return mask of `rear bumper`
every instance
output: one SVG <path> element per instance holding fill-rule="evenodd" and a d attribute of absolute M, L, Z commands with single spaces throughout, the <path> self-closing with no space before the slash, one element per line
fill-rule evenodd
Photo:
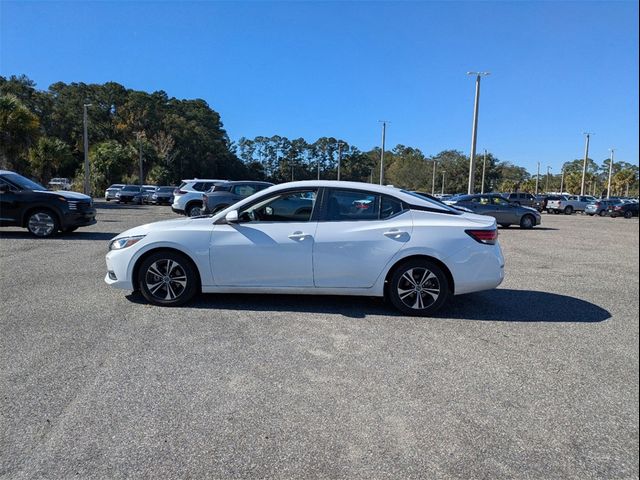
<path fill-rule="evenodd" d="M 454 295 L 456 295 L 492 289 L 500 285 L 504 279 L 505 275 L 504 267 L 505 263 L 501 249 L 499 245 L 486 245 L 481 248 L 469 247 L 446 259 L 445 262 L 449 267 L 454 279 L 455 287 Z"/>

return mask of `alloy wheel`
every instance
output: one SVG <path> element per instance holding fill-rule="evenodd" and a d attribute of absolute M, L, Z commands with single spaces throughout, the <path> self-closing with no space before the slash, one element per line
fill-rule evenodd
<path fill-rule="evenodd" d="M 29 219 L 28 224 L 28 228 L 30 232 L 39 237 L 46 237 L 51 235 L 54 231 L 56 227 L 56 223 L 53 217 L 49 213 L 45 212 L 37 212 L 32 215 Z"/>
<path fill-rule="evenodd" d="M 171 259 L 162 259 L 156 261 L 149 266 L 145 275 L 145 280 L 146 286 L 150 294 L 155 298 L 169 301 L 174 300 L 184 293 L 187 287 L 188 282 L 186 273 L 184 267 L 176 261 Z"/>
<path fill-rule="evenodd" d="M 437 301 L 441 293 L 441 287 L 438 278 L 428 269 L 424 267 L 413 267 L 404 272 L 398 283 L 397 290 L 398 298 L 408 307 L 417 310 L 422 310 L 428 308 Z"/>

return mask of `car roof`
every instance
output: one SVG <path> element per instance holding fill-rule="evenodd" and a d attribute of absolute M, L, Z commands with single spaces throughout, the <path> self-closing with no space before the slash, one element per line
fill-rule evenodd
<path fill-rule="evenodd" d="M 186 179 L 180 180 L 185 183 L 196 182 L 227 182 L 227 180 L 223 179 L 210 179 L 200 178 L 197 178 L 193 179 Z"/>
<path fill-rule="evenodd" d="M 234 181 L 226 181 L 220 182 L 220 184 L 229 185 L 246 184 L 250 184 L 271 185 L 269 186 L 274 185 L 273 183 L 264 181 L 248 180 L 238 180 Z"/>
<path fill-rule="evenodd" d="M 359 190 L 376 193 L 392 195 L 410 204 L 428 206 L 434 208 L 438 208 L 444 211 L 452 211 L 452 208 L 439 202 L 416 196 L 408 192 L 392 186 L 367 183 L 331 180 L 308 180 L 304 181 L 289 182 L 273 186 L 259 193 L 263 194 L 266 192 L 274 192 L 291 189 L 316 187 L 335 188 L 354 190 Z"/>

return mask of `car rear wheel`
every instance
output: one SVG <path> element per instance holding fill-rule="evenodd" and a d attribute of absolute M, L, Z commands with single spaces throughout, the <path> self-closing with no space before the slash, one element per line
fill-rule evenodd
<path fill-rule="evenodd" d="M 534 217 L 531 215 L 524 215 L 521 219 L 520 224 L 520 228 L 525 229 L 531 229 L 535 226 L 536 222 Z"/>
<path fill-rule="evenodd" d="M 603 217 L 606 216 L 607 213 L 606 210 L 602 210 L 599 212 L 599 216 Z"/>
<path fill-rule="evenodd" d="M 200 288 L 194 264 L 185 256 L 175 252 L 166 251 L 153 254 L 146 258 L 141 265 L 138 274 L 138 286 L 144 297 L 151 303 L 162 306 L 178 306 L 186 303 L 193 298 Z"/>
<path fill-rule="evenodd" d="M 38 210 L 31 212 L 27 221 L 27 228 L 31 234 L 37 237 L 44 238 L 54 235 L 59 230 L 59 224 L 55 214 L 47 210 Z"/>
<path fill-rule="evenodd" d="M 198 216 L 202 214 L 202 204 L 200 203 L 193 203 L 188 205 L 186 210 L 187 214 L 188 217 Z"/>
<path fill-rule="evenodd" d="M 566 215 L 571 215 L 573 212 L 573 208 L 571 206 L 567 206 L 566 208 L 565 206 L 564 213 Z"/>
<path fill-rule="evenodd" d="M 396 268 L 391 278 L 388 290 L 388 296 L 394 306 L 404 314 L 415 316 L 427 316 L 435 312 L 445 304 L 449 295 L 449 287 L 447 278 L 443 271 L 435 264 L 427 260 L 415 259 L 403 263 Z"/>
<path fill-rule="evenodd" d="M 633 217 L 633 212 L 630 211 L 626 211 L 624 214 L 624 218 L 629 219 Z"/>

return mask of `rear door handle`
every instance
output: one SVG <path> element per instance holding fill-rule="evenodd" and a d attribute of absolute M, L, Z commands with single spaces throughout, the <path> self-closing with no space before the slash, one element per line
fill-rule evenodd
<path fill-rule="evenodd" d="M 302 240 L 310 236 L 309 234 L 304 233 L 300 231 L 297 231 L 293 233 L 287 236 L 291 239 L 294 240 Z"/>
<path fill-rule="evenodd" d="M 408 232 L 397 230 L 399 229 L 392 229 L 390 230 L 383 233 L 383 234 L 388 237 L 393 238 L 398 238 L 403 235 L 404 235 Z"/>

